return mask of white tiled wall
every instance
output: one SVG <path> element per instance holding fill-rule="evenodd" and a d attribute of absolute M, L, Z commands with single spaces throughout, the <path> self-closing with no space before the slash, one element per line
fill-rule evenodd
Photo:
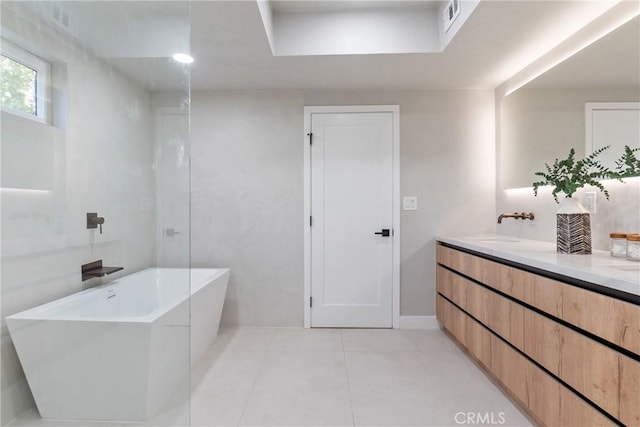
<path fill-rule="evenodd" d="M 81 290 L 88 282 L 82 283 L 80 271 L 81 264 L 100 259 L 107 265 L 123 266 L 125 271 L 109 276 L 108 280 L 152 265 L 154 252 L 154 186 L 152 164 L 151 93 L 97 59 L 92 58 L 67 39 L 45 28 L 27 15 L 16 16 L 10 8 L 3 7 L 2 19 L 3 33 L 10 30 L 17 40 L 36 40 L 41 49 L 37 54 L 52 62 L 54 75 L 53 124 L 48 126 L 59 136 L 38 143 L 52 145 L 53 157 L 47 158 L 53 171 L 48 191 L 0 190 L 2 206 L 2 270 L 1 274 L 2 318 L 1 340 L 2 360 L 2 425 L 33 405 L 31 395 L 4 322 L 4 317 L 23 310 Z M 105 218 L 103 233 L 86 229 L 86 212 L 96 212 Z M 2 127 L 3 162 L 12 161 L 6 149 L 16 143 L 8 127 Z M 3 112 L 3 122 L 21 120 Z M 29 174 L 32 165 L 25 163 L 24 174 Z M 101 279 L 92 279 L 94 285 Z"/>

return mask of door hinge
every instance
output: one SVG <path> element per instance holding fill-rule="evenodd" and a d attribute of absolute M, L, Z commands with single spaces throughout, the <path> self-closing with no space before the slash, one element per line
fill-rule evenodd
<path fill-rule="evenodd" d="M 313 220 L 312 216 L 310 216 L 310 220 L 309 222 L 310 228 L 313 224 Z"/>
<path fill-rule="evenodd" d="M 312 308 L 312 297 L 310 297 L 310 308 Z"/>
<path fill-rule="evenodd" d="M 309 142 L 311 146 L 312 144 L 313 133 L 308 133 L 307 136 L 309 136 Z"/>

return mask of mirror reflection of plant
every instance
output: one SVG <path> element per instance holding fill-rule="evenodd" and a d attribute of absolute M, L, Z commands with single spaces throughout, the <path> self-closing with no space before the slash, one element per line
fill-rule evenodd
<path fill-rule="evenodd" d="M 537 196 L 539 187 L 549 185 L 553 186 L 552 195 L 558 204 L 558 193 L 562 192 L 569 199 L 575 192 L 586 185 L 590 185 L 597 188 L 609 199 L 609 193 L 597 179 L 619 178 L 616 173 L 602 164 L 597 157 L 611 146 L 605 146 L 595 151 L 583 159 L 575 160 L 575 150 L 571 147 L 568 157 L 563 160 L 555 159 L 553 165 L 545 164 L 546 172 L 536 172 L 535 175 L 543 177 L 545 179 L 533 183 L 534 194 Z"/>
<path fill-rule="evenodd" d="M 632 149 L 627 145 L 625 145 L 623 154 L 620 159 L 616 160 L 616 167 L 614 173 L 615 174 L 614 178 L 622 178 L 638 176 L 640 175 L 640 158 L 635 154 L 640 152 L 640 146 Z"/>

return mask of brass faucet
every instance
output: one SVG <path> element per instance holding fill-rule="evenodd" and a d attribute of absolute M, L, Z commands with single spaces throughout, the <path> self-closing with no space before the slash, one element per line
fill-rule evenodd
<path fill-rule="evenodd" d="M 524 219 L 534 220 L 535 217 L 533 213 L 515 213 L 513 214 L 503 214 L 499 215 L 498 220 L 497 219 L 498 224 L 501 224 L 503 218 L 507 218 Z"/>

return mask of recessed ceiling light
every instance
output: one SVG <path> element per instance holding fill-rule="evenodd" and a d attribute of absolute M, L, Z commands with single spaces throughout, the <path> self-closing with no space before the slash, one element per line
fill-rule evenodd
<path fill-rule="evenodd" d="M 173 55 L 173 59 L 178 62 L 186 64 L 189 64 L 194 62 L 194 58 L 191 56 L 187 54 L 179 53 L 177 53 Z"/>

